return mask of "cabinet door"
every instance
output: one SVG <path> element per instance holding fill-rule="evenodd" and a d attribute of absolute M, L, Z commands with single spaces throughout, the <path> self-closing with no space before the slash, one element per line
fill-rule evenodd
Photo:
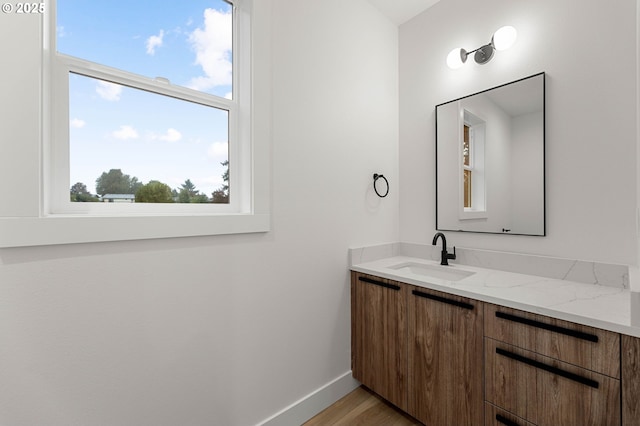
<path fill-rule="evenodd" d="M 492 404 L 505 409 L 520 417 L 540 426 L 574 425 L 589 426 L 620 425 L 620 381 L 616 379 L 500 342 L 486 338 L 485 343 L 486 375 L 486 400 Z"/>
<path fill-rule="evenodd" d="M 409 414 L 427 425 L 451 426 L 476 425 L 483 425 L 483 348 L 483 310 L 480 302 L 443 293 L 419 288 L 411 288 L 409 307 Z"/>
<path fill-rule="evenodd" d="M 393 281 L 358 273 L 352 272 L 351 300 L 352 314 L 352 371 L 353 377 L 378 394 L 401 409 L 407 410 L 407 329 L 406 318 L 407 286 Z"/>

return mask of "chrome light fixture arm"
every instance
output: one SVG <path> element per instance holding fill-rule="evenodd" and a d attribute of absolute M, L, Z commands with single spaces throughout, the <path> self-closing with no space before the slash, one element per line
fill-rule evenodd
<path fill-rule="evenodd" d="M 517 32 L 514 27 L 506 26 L 497 30 L 493 35 L 490 42 L 474 50 L 468 51 L 462 48 L 457 48 L 451 51 L 447 58 L 447 64 L 450 68 L 455 69 L 461 67 L 466 61 L 469 55 L 474 52 L 474 61 L 479 64 L 486 64 L 493 58 L 495 50 L 505 50 L 514 44 L 517 37 Z"/>

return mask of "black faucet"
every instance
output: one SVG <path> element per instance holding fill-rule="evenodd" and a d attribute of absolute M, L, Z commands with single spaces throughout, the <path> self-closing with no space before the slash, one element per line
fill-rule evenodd
<path fill-rule="evenodd" d="M 447 251 L 446 238 L 444 234 L 440 232 L 435 234 L 432 244 L 436 246 L 438 238 L 441 238 L 443 247 L 441 253 L 441 265 L 449 266 L 448 260 L 450 259 L 455 260 L 456 258 L 455 245 L 453 248 L 453 254 L 449 254 Z"/>

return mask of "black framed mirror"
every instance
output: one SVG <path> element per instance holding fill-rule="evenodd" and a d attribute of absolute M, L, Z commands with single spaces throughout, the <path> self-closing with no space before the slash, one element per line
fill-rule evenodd
<path fill-rule="evenodd" d="M 436 105 L 436 230 L 542 236 L 546 235 L 545 170 L 545 73 L 543 72 L 444 103 Z"/>

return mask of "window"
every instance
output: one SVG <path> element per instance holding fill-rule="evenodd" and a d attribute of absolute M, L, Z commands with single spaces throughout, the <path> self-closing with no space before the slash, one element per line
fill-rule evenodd
<path fill-rule="evenodd" d="M 466 110 L 463 110 L 462 138 L 460 148 L 461 191 L 460 191 L 461 219 L 468 219 L 484 217 L 486 212 L 485 169 L 484 153 L 485 141 L 485 133 L 486 125 L 484 120 Z"/>
<path fill-rule="evenodd" d="M 149 211 L 149 207 L 101 205 L 83 202 L 127 199 L 136 203 L 227 204 L 225 211 L 239 211 L 239 192 L 237 171 L 242 160 L 237 157 L 238 133 L 238 106 L 233 86 L 248 84 L 234 78 L 234 7 L 227 0 L 196 0 L 186 3 L 164 4 L 161 8 L 152 0 L 130 2 L 121 0 L 106 2 L 57 0 L 55 35 L 56 42 L 52 63 L 56 83 L 53 98 L 59 108 L 54 109 L 55 143 L 54 175 L 51 191 L 51 206 L 54 213 L 132 213 Z M 222 210 L 220 206 L 199 206 L 201 212 Z M 167 211 L 167 206 L 155 206 L 152 210 Z"/>
<path fill-rule="evenodd" d="M 43 84 L 23 88 L 25 102 L 29 109 L 21 108 L 15 116 L 26 123 L 37 116 L 36 126 L 14 126 L 9 134 L 21 141 L 11 149 L 29 180 L 18 189 L 7 188 L 13 203 L 0 210 L 0 247 L 258 232 L 269 231 L 269 157 L 270 125 L 268 118 L 270 87 L 264 86 L 270 79 L 269 15 L 263 5 L 249 0 L 197 0 L 157 6 L 157 2 L 53 0 L 47 2 L 43 20 L 30 20 L 26 25 L 9 22 L 10 29 L 19 36 L 43 34 L 42 51 L 34 51 L 33 36 L 25 49 L 5 49 L 7 61 L 16 60 L 41 74 Z M 100 176 L 105 181 L 115 177 L 129 186 L 109 186 L 109 192 L 97 189 Z M 33 71 L 24 78 L 17 72 L 8 74 L 20 85 L 33 81 Z M 252 39 L 253 10 L 261 11 L 256 39 Z M 5 162 L 4 181 L 21 169 Z M 260 75 L 258 103 L 253 96 L 253 75 Z M 168 186 L 172 198 L 158 203 L 158 193 L 165 193 Z M 227 35 L 215 39 L 211 21 Z M 148 186 L 146 196 L 135 198 L 140 186 Z M 255 125 L 253 110 L 259 118 Z M 97 193 L 101 202 L 93 202 Z M 214 202 L 216 190 L 220 199 Z"/>

